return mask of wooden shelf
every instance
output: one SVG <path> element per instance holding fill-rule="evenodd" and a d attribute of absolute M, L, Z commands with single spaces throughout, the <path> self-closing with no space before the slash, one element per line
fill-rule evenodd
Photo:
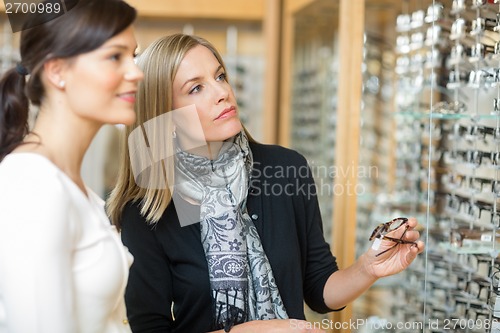
<path fill-rule="evenodd" d="M 250 1 L 244 0 L 181 0 L 150 0 L 146 1 L 142 0 L 128 0 L 127 2 L 136 8 L 141 17 L 187 19 L 223 19 L 250 21 L 259 21 L 263 19 L 265 15 L 265 0 L 254 0 Z"/>

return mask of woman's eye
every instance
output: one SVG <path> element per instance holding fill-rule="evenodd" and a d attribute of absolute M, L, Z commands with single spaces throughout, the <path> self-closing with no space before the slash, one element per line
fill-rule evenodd
<path fill-rule="evenodd" d="M 114 54 L 109 58 L 114 61 L 119 61 L 121 57 L 121 54 L 117 53 L 118 54 Z"/>
<path fill-rule="evenodd" d="M 217 78 L 217 80 L 222 81 L 226 81 L 226 75 L 225 73 L 221 73 Z"/>
<path fill-rule="evenodd" d="M 196 86 L 189 91 L 189 94 L 196 93 L 200 91 L 201 87 L 202 86 L 198 85 Z"/>

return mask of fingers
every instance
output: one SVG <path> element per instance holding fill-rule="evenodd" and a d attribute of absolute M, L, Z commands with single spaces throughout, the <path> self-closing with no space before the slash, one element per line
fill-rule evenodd
<path fill-rule="evenodd" d="M 415 247 L 414 245 L 412 251 L 415 251 L 416 254 L 422 253 L 424 251 L 425 247 L 425 245 L 423 241 L 418 241 L 417 240 L 416 245 Z"/>
<path fill-rule="evenodd" d="M 404 236 L 404 239 L 408 241 L 415 241 L 419 239 L 420 238 L 420 234 L 417 230 L 413 230 L 418 226 L 418 222 L 416 218 L 412 217 L 411 217 L 409 218 L 408 219 L 408 225 L 409 227 Z"/>
<path fill-rule="evenodd" d="M 382 237 L 382 243 L 374 243 L 371 249 L 379 252 L 374 256 L 377 257 L 387 252 L 398 253 L 404 256 L 408 255 L 408 258 L 412 257 L 412 260 L 420 253 L 424 251 L 424 244 L 420 239 L 420 232 L 414 228 L 418 228 L 418 222 L 416 218 L 410 216 L 406 222 L 400 225 L 394 230 L 393 230 Z M 391 249 L 395 249 L 400 248 L 400 251 L 393 252 Z M 381 249 L 379 248 L 379 244 L 383 244 Z M 396 219 L 392 221 L 398 220 Z"/>
<path fill-rule="evenodd" d="M 410 227 L 406 233 L 405 232 L 404 238 L 405 240 L 413 242 L 415 242 L 419 245 L 417 245 L 418 253 L 422 252 L 424 248 L 424 244 L 422 241 L 418 241 L 420 238 L 420 232 L 413 228 L 417 228 L 418 224 L 418 222 L 416 218 L 412 217 L 408 219 L 408 224 Z"/>
<path fill-rule="evenodd" d="M 405 233 L 404 238 L 404 240 L 408 241 L 413 242 L 417 241 L 420 237 L 420 233 L 418 231 L 414 230 L 409 230 Z"/>
<path fill-rule="evenodd" d="M 418 255 L 418 254 L 422 253 L 424 250 L 425 245 L 424 244 L 422 241 L 417 241 L 413 246 L 412 244 L 406 255 L 406 259 L 408 266 Z"/>
<path fill-rule="evenodd" d="M 321 329 L 313 329 L 315 328 L 307 330 L 307 333 L 325 333 L 327 332 Z"/>
<path fill-rule="evenodd" d="M 411 228 L 415 228 L 418 224 L 418 223 L 417 219 L 413 217 L 409 217 L 408 220 L 408 224 L 410 227 Z"/>
<path fill-rule="evenodd" d="M 322 329 L 315 327 L 314 323 L 309 322 L 304 320 L 300 320 L 292 319 L 289 323 L 286 328 L 286 331 L 282 331 L 285 332 L 310 333 L 326 333 L 326 331 Z M 281 320 L 280 323 L 285 324 L 283 323 L 289 322 Z"/>

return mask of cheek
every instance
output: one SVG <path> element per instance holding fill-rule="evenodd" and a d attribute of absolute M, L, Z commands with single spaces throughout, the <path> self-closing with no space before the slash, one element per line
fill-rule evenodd
<path fill-rule="evenodd" d="M 76 78 L 77 82 L 82 83 L 78 85 L 82 92 L 86 92 L 88 94 L 94 94 L 103 98 L 107 94 L 109 94 L 109 97 L 113 97 L 117 91 L 120 85 L 122 80 L 120 75 L 113 71 L 98 71 L 97 69 L 92 71 L 83 72 Z"/>
<path fill-rule="evenodd" d="M 115 104 L 118 100 L 116 95 L 121 81 L 116 73 L 112 74 L 103 72 L 97 74 L 93 71 L 85 72 L 81 71 L 80 76 L 67 83 L 67 94 L 68 100 L 71 106 L 77 113 L 87 117 L 98 118 L 105 117 L 115 110 Z"/>
<path fill-rule="evenodd" d="M 98 79 L 96 79 L 95 86 L 96 88 L 101 90 L 103 92 L 109 92 L 113 94 L 111 95 L 115 95 L 122 81 L 122 77 L 116 73 L 110 73 L 107 75 L 103 75 Z"/>
<path fill-rule="evenodd" d="M 205 137 L 207 141 L 211 141 L 211 137 L 212 137 L 214 132 L 217 130 L 215 127 L 213 122 L 211 118 L 205 114 L 201 113 L 203 112 L 198 112 L 199 120 L 204 133 Z"/>
<path fill-rule="evenodd" d="M 189 120 L 191 121 L 198 122 L 204 130 L 205 130 L 211 127 L 213 122 L 211 117 L 210 114 L 209 110 L 203 107 L 204 103 L 197 103 L 195 105 L 197 117 L 191 117 L 194 118 Z"/>

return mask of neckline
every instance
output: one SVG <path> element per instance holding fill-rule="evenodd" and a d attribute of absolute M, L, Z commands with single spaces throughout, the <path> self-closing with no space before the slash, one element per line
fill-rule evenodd
<path fill-rule="evenodd" d="M 89 187 L 84 184 L 87 193 L 84 192 L 71 178 L 54 163 L 46 156 L 39 153 L 27 151 L 22 151 L 20 152 L 13 152 L 7 155 L 5 158 L 9 158 L 9 156 L 22 155 L 29 155 L 37 157 L 44 161 L 53 168 L 57 170 L 59 174 L 62 174 L 65 179 L 69 182 L 86 201 L 91 202 L 91 191 Z"/>

